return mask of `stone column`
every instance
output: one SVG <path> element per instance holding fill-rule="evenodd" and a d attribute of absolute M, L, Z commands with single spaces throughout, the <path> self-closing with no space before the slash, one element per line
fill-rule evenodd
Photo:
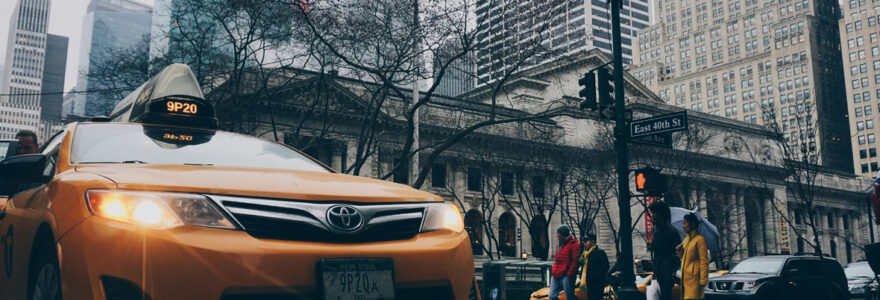
<path fill-rule="evenodd" d="M 732 241 L 732 247 L 738 247 L 733 258 L 738 261 L 744 259 L 745 255 L 743 250 L 747 245 L 747 238 L 742 237 L 747 234 L 745 224 L 746 220 L 745 219 L 742 190 L 738 187 L 735 186 L 731 188 L 730 195 L 732 208 L 732 214 L 734 233 L 735 240 Z"/>
<path fill-rule="evenodd" d="M 343 152 L 343 148 L 337 147 L 331 147 L 331 162 L 330 167 L 335 170 L 339 172 L 343 172 L 342 165 L 342 156 L 347 154 Z"/>
<path fill-rule="evenodd" d="M 707 203 L 708 195 L 707 195 L 705 190 L 703 190 L 702 193 L 697 192 L 697 195 L 701 195 L 697 200 L 698 206 L 698 210 L 704 217 L 708 218 L 708 207 Z"/>

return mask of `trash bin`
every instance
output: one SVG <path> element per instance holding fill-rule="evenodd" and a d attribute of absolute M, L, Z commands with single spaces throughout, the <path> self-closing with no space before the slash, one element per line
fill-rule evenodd
<path fill-rule="evenodd" d="M 482 299 L 489 300 L 499 300 L 506 299 L 505 284 L 505 265 L 490 261 L 483 264 L 483 286 L 481 287 Z"/>

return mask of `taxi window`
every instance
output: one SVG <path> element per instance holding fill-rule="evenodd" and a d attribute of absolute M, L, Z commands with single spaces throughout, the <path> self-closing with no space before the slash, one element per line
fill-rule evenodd
<path fill-rule="evenodd" d="M 298 170 L 328 172 L 326 168 L 287 146 L 250 136 L 218 131 L 134 124 L 82 124 L 77 127 L 73 140 L 71 155 L 71 164 L 110 163 L 134 163 L 157 164 L 204 165 Z"/>
<path fill-rule="evenodd" d="M 12 144 L 12 142 L 8 141 L 0 141 L 0 161 L 5 160 L 6 157 Z"/>

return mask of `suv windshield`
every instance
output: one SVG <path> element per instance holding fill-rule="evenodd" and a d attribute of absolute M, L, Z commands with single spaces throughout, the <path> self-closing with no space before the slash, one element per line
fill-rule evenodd
<path fill-rule="evenodd" d="M 329 172 L 324 167 L 289 147 L 250 136 L 219 131 L 135 124 L 111 123 L 81 124 L 76 129 L 71 152 L 71 163 L 76 164 L 103 163 L 132 163 L 223 166 L 295 170 Z"/>
<path fill-rule="evenodd" d="M 751 258 L 743 261 L 736 265 L 729 273 L 732 274 L 754 273 L 761 274 L 777 274 L 782 267 L 785 260 L 782 258 Z"/>
<path fill-rule="evenodd" d="M 846 266 L 844 270 L 847 278 L 865 277 L 874 278 L 874 273 L 870 267 L 867 263 L 855 263 Z"/>

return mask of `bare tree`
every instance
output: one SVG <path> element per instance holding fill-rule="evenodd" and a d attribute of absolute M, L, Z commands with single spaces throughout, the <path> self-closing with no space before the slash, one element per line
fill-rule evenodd
<path fill-rule="evenodd" d="M 400 114 L 405 123 L 400 150 L 404 157 L 380 178 L 388 178 L 410 165 L 410 159 L 420 153 L 420 165 L 430 165 L 462 139 L 484 128 L 502 124 L 528 121 L 552 116 L 555 112 L 549 111 L 513 117 L 499 113 L 498 95 L 510 78 L 523 67 L 550 54 L 541 44 L 542 38 L 525 40 L 509 47 L 513 61 L 508 62 L 512 67 L 496 75 L 492 95 L 487 102 L 491 108 L 488 112 L 458 125 L 455 132 L 426 146 L 415 147 L 416 119 L 420 109 L 436 102 L 435 92 L 450 66 L 472 53 L 489 50 L 478 36 L 473 24 L 480 28 L 482 20 L 474 21 L 469 13 L 476 6 L 475 2 L 463 0 L 427 1 L 323 1 L 312 6 L 305 13 L 304 23 L 310 30 L 311 36 L 340 61 L 342 66 L 361 80 L 374 82 L 384 87 L 390 95 L 398 99 L 412 99 Z M 520 14 L 519 18 L 545 18 L 544 5 L 536 3 Z M 434 80 L 423 92 L 415 94 L 402 86 L 430 77 Z M 415 173 L 413 187 L 422 187 L 429 174 L 428 168 L 421 168 Z M 432 69 L 422 67 L 426 57 L 434 57 Z M 537 28 L 538 36 L 549 28 Z M 548 27 L 551 22 L 534 22 L 544 24 Z"/>
<path fill-rule="evenodd" d="M 825 150 L 816 146 L 816 128 L 818 121 L 814 121 L 815 110 L 808 92 L 804 96 L 799 91 L 797 97 L 787 100 L 789 106 L 778 107 L 772 102 L 762 104 L 762 114 L 769 132 L 762 143 L 756 143 L 741 136 L 730 138 L 729 146 L 744 150 L 756 171 L 751 181 L 768 190 L 771 184 L 781 184 L 785 186 L 789 199 L 779 199 L 768 191 L 763 197 L 771 201 L 773 209 L 785 222 L 798 239 L 805 240 L 817 255 L 823 253 L 822 247 L 818 234 L 819 215 L 816 209 L 818 205 L 818 196 L 821 189 L 817 181 L 823 171 L 818 159 Z M 798 223 L 805 227 L 812 233 L 809 238 Z M 775 168 L 777 172 L 766 172 Z M 781 211 L 780 207 L 788 207 Z M 782 98 L 779 103 L 784 105 Z"/>

